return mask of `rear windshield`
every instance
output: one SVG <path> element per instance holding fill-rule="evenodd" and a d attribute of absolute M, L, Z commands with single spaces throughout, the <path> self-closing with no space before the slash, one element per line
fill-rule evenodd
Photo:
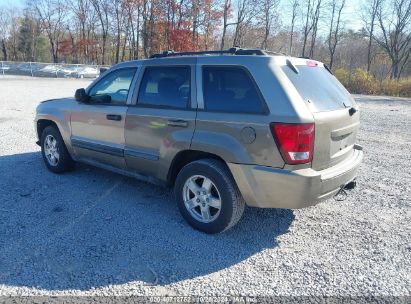
<path fill-rule="evenodd" d="M 299 72 L 298 74 L 292 70 L 289 66 L 283 66 L 282 69 L 291 81 L 303 99 L 309 103 L 311 108 L 314 112 L 329 111 L 353 106 L 351 97 L 347 90 L 342 85 L 327 69 L 321 66 L 315 67 L 299 65 L 297 67 Z"/>

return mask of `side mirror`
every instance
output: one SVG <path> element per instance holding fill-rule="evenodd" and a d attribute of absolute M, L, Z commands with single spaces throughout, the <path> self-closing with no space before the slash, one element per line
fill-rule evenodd
<path fill-rule="evenodd" d="M 74 95 L 76 101 L 81 102 L 88 102 L 89 98 L 89 97 L 86 93 L 85 89 L 83 88 L 79 88 L 81 89 L 77 89 L 75 93 L 75 97 Z"/>

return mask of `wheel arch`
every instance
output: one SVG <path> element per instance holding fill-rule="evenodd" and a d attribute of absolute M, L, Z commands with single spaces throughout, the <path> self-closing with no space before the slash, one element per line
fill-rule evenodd
<path fill-rule="evenodd" d="M 52 126 L 56 127 L 59 132 L 61 133 L 57 124 L 53 120 L 47 119 L 40 119 L 36 122 L 36 126 L 37 134 L 40 141 L 41 139 L 42 133 L 46 127 L 51 126 Z"/>
<path fill-rule="evenodd" d="M 38 142 L 36 143 L 40 144 L 41 140 L 42 133 L 44 129 L 50 126 L 54 127 L 58 130 L 71 157 L 74 159 L 74 152 L 73 152 L 70 140 L 70 128 L 68 124 L 69 123 L 62 124 L 60 120 L 58 119 L 54 119 L 55 117 L 46 115 L 48 116 L 39 117 L 37 118 L 35 126 L 38 138 Z"/>
<path fill-rule="evenodd" d="M 229 171 L 226 161 L 221 157 L 217 155 L 212 153 L 195 150 L 183 150 L 176 154 L 173 159 L 169 168 L 167 176 L 167 186 L 173 187 L 178 174 L 183 167 L 188 164 L 194 161 L 202 159 L 215 159 L 219 160 L 226 165 Z"/>

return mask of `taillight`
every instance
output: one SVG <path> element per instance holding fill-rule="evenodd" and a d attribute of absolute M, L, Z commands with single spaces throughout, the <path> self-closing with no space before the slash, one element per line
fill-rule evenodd
<path fill-rule="evenodd" d="M 278 147 L 286 163 L 291 164 L 300 164 L 312 162 L 314 139 L 314 123 L 302 124 L 274 123 L 271 123 L 271 129 Z"/>

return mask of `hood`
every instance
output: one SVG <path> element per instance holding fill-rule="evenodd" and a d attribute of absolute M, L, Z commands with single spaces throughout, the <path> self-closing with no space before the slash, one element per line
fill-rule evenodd
<path fill-rule="evenodd" d="M 55 102 L 59 101 L 74 100 L 74 98 L 72 97 L 66 97 L 64 98 L 58 98 L 46 100 L 39 102 L 41 103 L 45 103 L 53 101 L 57 101 Z"/>

